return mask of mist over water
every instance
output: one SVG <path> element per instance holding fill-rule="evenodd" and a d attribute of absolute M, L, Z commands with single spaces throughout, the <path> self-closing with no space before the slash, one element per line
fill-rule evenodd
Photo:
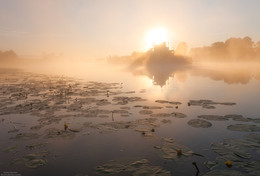
<path fill-rule="evenodd" d="M 215 43 L 208 47 L 187 49 L 187 43 L 181 42 L 176 49 L 170 49 L 164 42 L 144 52 L 134 52 L 130 55 L 124 56 L 110 56 L 104 59 L 92 60 L 67 59 L 60 57 L 51 56 L 35 59 L 22 58 L 13 51 L 0 52 L 0 126 L 1 138 L 5 144 L 0 148 L 3 152 L 0 163 L 7 171 L 15 169 L 17 173 L 24 175 L 47 175 L 50 171 L 55 175 L 75 175 L 79 174 L 102 175 L 106 173 L 117 175 L 128 173 L 135 175 L 146 173 L 151 176 L 155 171 L 160 170 L 160 175 L 193 175 L 197 172 L 192 164 L 195 160 L 200 170 L 199 175 L 214 172 L 230 172 L 223 163 L 230 159 L 235 165 L 237 160 L 243 164 L 236 167 L 233 172 L 252 173 L 257 169 L 245 170 L 247 164 L 257 162 L 251 155 L 243 158 L 250 150 L 260 150 L 254 143 L 259 143 L 260 91 L 260 68 L 257 44 L 251 42 L 252 48 L 248 48 L 244 42 L 252 41 L 247 38 L 237 39 L 232 38 L 223 43 Z M 222 151 L 233 151 L 233 147 L 237 149 L 238 155 L 230 152 L 222 154 Z M 230 148 L 221 145 L 224 139 L 229 142 Z M 253 144 L 244 146 L 243 140 L 249 141 Z M 215 162 L 212 172 L 209 166 L 210 162 Z M 213 143 L 220 148 L 215 149 Z M 18 153 L 16 158 L 12 153 Z M 221 159 L 216 154 L 226 158 Z"/>
<path fill-rule="evenodd" d="M 75 1 L 61 0 L 0 0 L 0 176 L 7 176 L 124 176 L 256 176 L 260 175 L 260 34 L 259 11 L 260 1 L 228 0 L 209 1 L 193 0 L 176 1 L 170 0 L 97 0 L 93 1 L 79 0 Z"/>

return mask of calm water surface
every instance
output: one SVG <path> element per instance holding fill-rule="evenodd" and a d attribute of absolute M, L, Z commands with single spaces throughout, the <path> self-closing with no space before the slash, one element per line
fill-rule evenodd
<path fill-rule="evenodd" d="M 130 115 L 126 117 L 119 114 L 113 114 L 109 113 L 107 118 L 96 117 L 92 118 L 69 116 L 56 123 L 52 123 L 34 132 L 44 135 L 46 129 L 51 128 L 63 129 L 64 123 L 68 123 L 70 127 L 79 127 L 86 122 L 98 123 L 124 121 L 133 121 L 137 119 L 150 118 L 150 115 L 143 115 L 138 112 L 143 109 L 134 106 L 138 105 L 159 106 L 163 109 L 150 109 L 155 113 L 166 113 L 179 112 L 188 116 L 184 118 L 158 117 L 156 123 L 160 125 L 155 128 L 154 137 L 146 138 L 134 129 L 120 129 L 107 133 L 102 133 L 97 129 L 89 127 L 78 133 L 71 139 L 52 139 L 41 137 L 30 140 L 14 140 L 9 138 L 14 137 L 17 133 L 7 133 L 12 128 L 13 122 L 17 122 L 18 133 L 27 132 L 31 132 L 31 126 L 37 125 L 39 117 L 27 114 L 17 114 L 1 115 L 0 119 L 5 119 L 0 125 L 1 149 L 11 146 L 17 146 L 17 152 L 0 152 L 1 173 L 14 171 L 22 175 L 75 175 L 80 173 L 91 175 L 96 175 L 95 170 L 96 166 L 104 164 L 111 160 L 126 159 L 130 158 L 137 159 L 147 158 L 151 165 L 161 166 L 166 170 L 170 170 L 172 175 L 196 175 L 196 171 L 191 162 L 196 161 L 200 170 L 199 176 L 209 171 L 203 164 L 203 162 L 215 159 L 217 155 L 209 148 L 212 142 L 220 141 L 226 138 L 240 138 L 249 132 L 229 131 L 227 125 L 242 123 L 230 119 L 226 121 L 210 121 L 213 125 L 208 128 L 193 128 L 186 123 L 192 119 L 196 119 L 198 115 L 218 115 L 237 114 L 251 118 L 260 118 L 260 71 L 260 67 L 255 64 L 243 66 L 229 64 L 203 65 L 194 65 L 190 68 L 175 68 L 171 70 L 164 70 L 162 66 L 156 66 L 152 69 L 144 67 L 130 70 L 120 67 L 115 67 L 104 64 L 94 64 L 87 67 L 80 68 L 73 72 L 69 69 L 57 70 L 48 73 L 64 77 L 68 76 L 83 83 L 89 81 L 112 83 L 118 83 L 121 94 L 107 97 L 106 93 L 94 97 L 98 99 L 105 99 L 113 104 L 104 105 L 101 109 L 112 111 L 124 107 L 129 107 Z M 204 156 L 205 157 L 192 156 L 175 161 L 163 159 L 161 154 L 154 146 L 160 145 L 163 137 L 172 138 L 179 143 Z M 26 154 L 46 149 L 50 153 L 46 158 L 47 164 L 43 166 L 33 169 L 27 167 L 23 164 L 10 164 L 12 159 L 21 157 Z M 211 100 L 215 102 L 233 102 L 237 105 L 214 105 L 216 109 L 207 109 L 200 106 L 188 106 L 189 100 Z M 140 97 L 147 100 L 134 102 L 123 105 L 117 105 L 112 101 L 114 96 Z M 49 142 L 45 147 L 33 151 L 26 149 L 25 146 L 36 142 Z M 157 103 L 156 100 L 178 101 L 182 103 L 177 109 L 175 105 Z M 162 123 L 161 119 L 170 119 L 171 123 Z M 72 96 L 71 102 L 64 103 L 67 107 L 75 100 Z M 61 115 L 70 113 L 64 111 L 55 112 Z M 5 80 L 1 78 L 1 85 L 8 84 Z M 260 125 L 250 122 L 242 122 L 248 124 Z M 5 76 L 10 74 L 6 71 Z M 82 134 L 88 132 L 86 136 Z M 131 173 L 121 173 L 126 175 Z M 140 126 L 139 128 L 148 128 Z"/>

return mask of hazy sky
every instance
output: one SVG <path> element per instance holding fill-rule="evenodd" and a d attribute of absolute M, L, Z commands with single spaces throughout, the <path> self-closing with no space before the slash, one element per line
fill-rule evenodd
<path fill-rule="evenodd" d="M 223 41 L 230 37 L 239 37 L 250 36 L 255 41 L 260 40 L 260 0 L 168 0 L 60 0 L 0 0 L 0 50 L 7 50 L 12 49 L 21 55 L 40 55 L 43 53 L 63 53 L 67 56 L 90 58 L 103 58 L 109 55 L 127 55 L 134 51 L 145 51 L 145 37 L 150 30 L 159 27 L 163 27 L 167 29 L 171 46 L 175 46 L 181 41 L 185 41 L 190 47 L 206 45 L 216 41 Z"/>

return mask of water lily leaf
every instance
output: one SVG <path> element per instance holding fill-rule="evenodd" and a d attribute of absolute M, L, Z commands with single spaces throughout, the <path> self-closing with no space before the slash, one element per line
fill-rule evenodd
<path fill-rule="evenodd" d="M 162 109 L 164 107 L 158 106 L 140 106 L 144 109 Z"/>
<path fill-rule="evenodd" d="M 96 103 L 97 106 L 103 106 L 111 104 L 112 103 L 107 100 L 108 99 L 103 99 L 101 100 L 97 100 Z"/>
<path fill-rule="evenodd" d="M 155 100 L 155 102 L 160 103 L 169 103 L 169 101 L 165 100 Z"/>
<path fill-rule="evenodd" d="M 14 130 L 9 130 L 8 133 L 14 133 L 19 132 L 19 129 L 12 129 Z"/>
<path fill-rule="evenodd" d="M 223 117 L 230 118 L 235 121 L 248 122 L 251 120 L 248 118 L 246 118 L 241 115 L 233 114 L 228 114 L 230 115 L 226 115 Z"/>
<path fill-rule="evenodd" d="M 41 124 L 40 125 L 36 125 L 31 127 L 30 129 L 33 130 L 38 130 L 44 126 Z"/>
<path fill-rule="evenodd" d="M 205 119 L 205 120 L 220 121 L 226 121 L 229 119 L 227 117 L 218 115 L 199 115 L 198 118 Z"/>
<path fill-rule="evenodd" d="M 31 149 L 31 150 L 40 148 L 45 146 L 49 143 L 47 142 L 43 142 L 45 143 L 35 143 L 28 145 L 26 145 L 26 148 Z"/>
<path fill-rule="evenodd" d="M 144 119 L 139 119 L 131 121 L 119 121 L 109 122 L 92 125 L 89 126 L 96 129 L 99 129 L 101 133 L 109 133 L 115 131 L 119 129 L 132 129 L 142 125 L 153 128 L 154 127 L 160 126 L 154 122 L 158 119 L 152 118 L 146 118 Z M 148 131 L 150 131 L 149 129 Z"/>
<path fill-rule="evenodd" d="M 211 170 L 215 168 L 217 165 L 218 167 L 218 162 L 214 161 L 208 161 L 204 162 L 204 164 L 207 168 Z"/>
<path fill-rule="evenodd" d="M 164 117 L 162 118 L 169 117 L 174 117 L 174 115 L 169 113 L 157 113 L 149 115 L 152 117 Z"/>
<path fill-rule="evenodd" d="M 215 161 L 211 162 L 207 162 L 204 164 L 212 169 L 217 169 L 219 165 L 219 169 L 225 167 L 225 162 L 227 161 L 231 161 L 232 163 L 232 167 L 238 168 L 247 171 L 246 175 L 255 176 L 259 175 L 260 171 L 259 169 L 260 167 L 260 163 L 258 160 L 254 161 L 250 160 L 255 158 L 250 156 L 252 155 L 251 154 L 252 150 L 256 150 L 258 152 L 260 148 L 260 134 L 254 133 L 250 133 L 252 134 L 247 134 L 242 137 L 244 138 L 232 139 L 224 139 L 223 142 L 215 142 L 211 144 L 211 147 L 213 151 L 220 155 L 221 156 L 217 157 Z M 218 171 L 213 171 L 216 172 Z"/>
<path fill-rule="evenodd" d="M 122 165 L 124 164 L 114 163 L 107 163 L 109 164 L 105 164 L 101 166 L 97 166 L 95 170 L 97 174 L 117 174 L 124 171 L 125 169 L 126 171 L 126 166 Z"/>
<path fill-rule="evenodd" d="M 125 105 L 132 102 L 142 101 L 146 101 L 147 100 L 140 98 L 142 97 L 131 97 L 119 96 L 115 96 L 117 97 L 113 97 L 112 101 L 116 102 L 116 104 L 121 105 Z"/>
<path fill-rule="evenodd" d="M 250 153 L 246 151 L 246 150 L 243 146 L 234 144 L 234 142 L 232 146 L 232 142 L 226 141 L 224 142 L 226 143 L 222 142 L 215 142 L 211 144 L 211 148 L 212 150 L 220 155 L 224 156 L 227 155 L 231 155 L 238 156 L 238 157 L 247 159 L 251 158 L 251 157 Z"/>
<path fill-rule="evenodd" d="M 184 118 L 188 116 L 182 113 L 174 112 L 170 114 L 173 114 L 175 118 Z"/>
<path fill-rule="evenodd" d="M 98 166 L 95 168 L 96 174 L 100 175 L 109 174 L 122 174 L 125 172 L 129 172 L 133 173 L 130 175 L 135 176 L 151 176 L 149 175 L 156 176 L 169 176 L 171 175 L 170 171 L 164 170 L 162 167 L 158 166 L 154 166 L 150 165 L 148 160 L 146 159 L 142 159 L 136 161 L 124 163 L 115 161 L 110 161 L 109 163 Z"/>
<path fill-rule="evenodd" d="M 215 102 L 211 100 L 190 100 L 188 103 L 188 105 L 193 106 L 201 106 L 202 108 L 211 109 L 215 109 L 215 106 L 212 105 L 218 105 L 216 104 L 221 105 L 227 105 L 232 106 L 230 105 L 234 105 L 237 103 L 226 102 L 222 103 L 218 102 Z"/>
<path fill-rule="evenodd" d="M 149 110 L 142 110 L 138 112 L 143 115 L 148 115 L 153 113 L 153 111 Z"/>
<path fill-rule="evenodd" d="M 216 107 L 211 105 L 205 104 L 203 104 L 202 107 L 206 109 L 215 109 Z"/>
<path fill-rule="evenodd" d="M 247 163 L 244 165 L 244 169 L 248 172 L 250 173 L 248 174 L 255 175 L 256 175 L 260 173 L 260 161 L 253 161 L 249 163 Z"/>
<path fill-rule="evenodd" d="M 46 164 L 47 164 L 47 160 L 44 158 L 50 153 L 47 151 L 39 151 L 41 152 L 31 153 L 26 155 L 21 158 L 19 158 L 13 159 L 11 163 L 9 164 L 25 164 L 27 167 L 32 168 L 37 168 Z"/>
<path fill-rule="evenodd" d="M 236 131 L 249 132 L 258 132 L 260 131 L 260 127 L 256 126 L 257 125 L 243 124 L 237 124 L 233 125 L 230 125 L 226 128 L 232 131 Z"/>
<path fill-rule="evenodd" d="M 247 174 L 237 171 L 233 170 L 214 170 L 212 171 L 211 171 L 205 174 L 204 176 L 234 176 L 232 175 L 237 176 L 246 176 Z"/>
<path fill-rule="evenodd" d="M 18 134 L 15 136 L 10 138 L 12 139 L 17 140 L 29 140 L 36 139 L 40 137 L 40 135 L 36 133 L 20 133 Z"/>
<path fill-rule="evenodd" d="M 162 138 L 161 141 L 162 141 L 162 145 L 160 149 L 162 152 L 162 158 L 167 159 L 174 160 L 183 157 L 193 155 L 193 152 L 187 147 L 178 143 L 178 142 L 171 138 Z M 159 149 L 158 146 L 157 149 Z"/>
<path fill-rule="evenodd" d="M 62 130 L 55 128 L 49 128 L 51 129 L 46 129 L 45 132 L 45 138 L 59 138 L 70 139 L 74 137 L 75 137 L 75 133 L 71 130 Z"/>
<path fill-rule="evenodd" d="M 251 119 L 249 120 L 255 123 L 260 123 L 260 118 L 256 118 L 255 119 Z"/>
<path fill-rule="evenodd" d="M 17 151 L 17 146 L 15 145 L 16 146 L 11 146 L 4 149 L 1 151 L 8 153 Z"/>
<path fill-rule="evenodd" d="M 46 164 L 48 162 L 44 159 L 38 158 L 40 159 L 34 159 L 26 161 L 25 165 L 30 168 L 37 168 Z"/>
<path fill-rule="evenodd" d="M 164 104 L 162 103 L 167 103 L 175 105 L 179 105 L 182 103 L 180 102 L 173 101 L 161 100 L 156 100 L 155 102 L 160 103 Z"/>
<path fill-rule="evenodd" d="M 171 120 L 164 119 L 160 121 L 163 123 L 171 123 Z"/>
<path fill-rule="evenodd" d="M 193 119 L 187 122 L 188 124 L 189 125 L 196 128 L 208 128 L 212 126 L 213 125 L 209 122 L 204 120 L 198 119 Z"/>

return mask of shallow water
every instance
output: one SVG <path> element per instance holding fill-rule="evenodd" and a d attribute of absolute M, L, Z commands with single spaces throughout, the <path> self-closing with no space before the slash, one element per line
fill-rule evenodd
<path fill-rule="evenodd" d="M 48 75 L 40 70 L 34 73 L 23 71 L 1 69 L 0 86 L 0 136 L 1 144 L 0 163 L 1 173 L 12 171 L 22 175 L 75 175 L 79 174 L 96 175 L 110 173 L 117 175 L 128 175 L 135 174 L 129 164 L 146 158 L 148 162 L 142 163 L 138 171 L 144 174 L 146 170 L 161 169 L 168 171 L 173 175 L 196 175 L 196 169 L 191 163 L 195 160 L 200 170 L 199 175 L 203 175 L 210 171 L 203 163 L 207 161 L 214 161 L 218 155 L 211 148 L 211 143 L 219 142 L 227 138 L 241 138 L 246 134 L 253 132 L 259 134 L 259 123 L 260 113 L 259 105 L 260 101 L 260 83 L 258 66 L 237 66 L 219 65 L 215 67 L 207 65 L 195 65 L 191 68 L 180 69 L 176 68 L 165 75 L 161 76 L 159 71 L 153 72 L 144 67 L 139 70 L 127 70 L 121 67 L 109 67 L 105 64 L 100 64 L 71 72 L 62 70 L 49 71 Z M 114 159 L 118 163 L 125 163 L 123 167 L 129 169 L 122 172 L 112 164 L 109 171 L 95 169 L 109 162 Z M 252 132 L 248 127 L 245 131 L 231 130 L 228 126 L 237 124 L 256 125 Z M 204 118 L 199 118 L 200 115 L 218 115 L 222 117 L 231 114 L 242 115 L 243 119 L 233 119 L 229 116 L 224 120 L 216 120 L 217 116 Z M 194 119 L 205 120 L 213 125 L 205 127 L 198 125 L 194 127 L 187 123 Z M 216 169 L 236 170 L 247 173 L 244 167 L 236 167 L 228 168 L 224 165 Z M 260 160 L 259 152 L 254 157 L 247 159 L 244 163 Z M 28 165 L 35 159 L 41 159 L 45 161 L 35 166 Z M 174 146 L 165 144 L 163 138 L 176 141 Z M 191 150 L 193 154 L 185 155 L 185 148 Z M 43 157 L 36 154 L 43 151 L 48 152 Z M 34 153 L 37 157 L 28 159 L 27 155 Z M 182 156 L 175 153 L 178 149 L 182 150 Z M 162 175 L 166 173 L 145 173 L 147 174 Z M 209 100 L 202 103 L 198 103 L 199 100 Z M 255 146 L 255 150 L 259 151 L 259 146 Z M 20 162 L 14 162 L 18 157 Z M 63 128 L 66 123 L 68 129 Z M 160 70 L 160 66 L 155 67 Z M 196 100 L 194 104 L 191 100 Z"/>

